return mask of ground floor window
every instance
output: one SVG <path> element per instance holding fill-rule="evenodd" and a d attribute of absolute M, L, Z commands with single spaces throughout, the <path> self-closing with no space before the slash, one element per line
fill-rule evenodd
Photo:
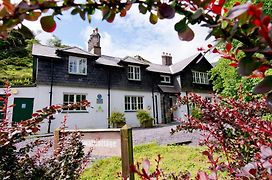
<path fill-rule="evenodd" d="M 139 109 L 143 109 L 143 97 L 141 96 L 125 96 L 125 111 L 135 111 Z"/>
<path fill-rule="evenodd" d="M 86 94 L 75 94 L 65 93 L 63 96 L 63 104 L 65 105 L 81 102 L 81 101 L 86 100 Z M 86 111 L 86 107 L 82 106 L 81 106 L 76 109 L 69 109 L 67 108 L 63 110 L 71 112 L 80 111 Z"/>

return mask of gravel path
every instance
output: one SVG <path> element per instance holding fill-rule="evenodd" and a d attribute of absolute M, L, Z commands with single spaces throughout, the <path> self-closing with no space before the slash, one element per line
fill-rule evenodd
<path fill-rule="evenodd" d="M 159 144 L 181 144 L 198 145 L 199 142 L 202 137 L 198 132 L 191 133 L 181 132 L 176 133 L 173 135 L 170 134 L 171 129 L 175 129 L 177 124 L 167 124 L 165 125 L 160 125 L 156 127 L 150 128 L 135 128 L 132 130 L 133 136 L 133 143 L 134 145 L 147 143 L 156 142 Z"/>

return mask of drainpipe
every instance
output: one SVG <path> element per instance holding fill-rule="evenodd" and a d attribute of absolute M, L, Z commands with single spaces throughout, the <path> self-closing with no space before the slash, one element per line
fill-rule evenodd
<path fill-rule="evenodd" d="M 50 94 L 49 99 L 49 106 L 52 106 L 52 100 L 53 90 L 52 92 L 53 88 L 53 76 L 54 72 L 53 70 L 54 66 L 52 58 L 51 61 L 51 76 L 50 89 L 49 96 Z M 50 117 L 49 115 L 48 122 L 48 128 L 47 133 L 50 133 L 51 132 L 50 127 L 51 129 L 51 122 L 53 119 L 53 115 L 51 115 Z"/>
<path fill-rule="evenodd" d="M 152 78 L 152 104 L 153 108 L 152 106 L 153 112 L 154 123 L 153 121 L 154 125 L 155 123 L 155 109 L 154 96 L 154 83 L 153 79 L 155 78 Z"/>
<path fill-rule="evenodd" d="M 110 111 L 111 105 L 110 107 L 111 100 L 110 102 L 111 97 L 110 99 L 111 95 L 110 93 L 111 83 L 111 76 L 110 69 L 108 69 L 108 119 L 107 117 L 108 123 L 108 128 L 110 128 L 110 121 L 109 123 L 110 113 L 111 115 Z"/>

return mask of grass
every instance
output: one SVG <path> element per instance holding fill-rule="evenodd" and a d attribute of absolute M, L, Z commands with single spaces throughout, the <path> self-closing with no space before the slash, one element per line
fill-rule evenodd
<path fill-rule="evenodd" d="M 207 170 L 208 165 L 206 156 L 202 155 L 203 147 L 181 146 L 161 146 L 155 143 L 147 144 L 136 146 L 134 148 L 134 162 L 141 162 L 146 159 L 150 159 L 152 168 L 151 171 L 155 169 L 155 161 L 154 161 L 158 154 L 162 155 L 162 159 L 160 167 L 164 170 L 165 173 L 174 172 L 185 171 L 187 170 L 191 172 L 193 177 L 195 176 L 198 170 Z M 121 158 L 117 157 L 108 158 L 96 161 L 92 166 L 85 171 L 81 177 L 81 179 L 86 180 L 106 180 L 121 179 L 117 177 L 117 173 L 121 171 Z"/>

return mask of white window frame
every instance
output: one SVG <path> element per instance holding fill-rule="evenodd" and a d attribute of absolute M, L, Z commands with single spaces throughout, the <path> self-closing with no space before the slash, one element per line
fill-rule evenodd
<path fill-rule="evenodd" d="M 141 70 L 140 66 L 128 65 L 128 79 L 131 80 L 140 81 L 141 79 Z"/>
<path fill-rule="evenodd" d="M 143 109 L 144 105 L 144 97 L 142 96 L 132 96 L 126 95 L 124 99 L 125 105 L 125 111 L 136 111 L 140 109 Z"/>
<path fill-rule="evenodd" d="M 79 93 L 63 93 L 63 104 L 65 105 L 77 103 L 87 99 L 87 94 Z M 87 112 L 87 111 L 86 107 L 81 106 L 81 107 L 78 108 L 80 109 L 64 109 L 63 112 Z M 67 100 L 65 100 L 65 96 L 68 96 Z M 79 100 L 78 98 L 79 96 Z"/>
<path fill-rule="evenodd" d="M 209 84 L 209 80 L 208 73 L 206 72 L 192 71 L 192 75 L 193 81 L 191 82 L 198 84 Z"/>
<path fill-rule="evenodd" d="M 76 57 L 74 56 L 69 56 L 68 70 L 69 74 L 88 75 L 87 74 L 87 58 Z M 74 67 L 71 67 L 72 66 Z"/>
<path fill-rule="evenodd" d="M 163 78 L 163 80 L 161 80 L 161 83 L 166 83 L 170 84 L 171 82 L 171 76 L 165 75 L 160 75 L 161 78 Z"/>

